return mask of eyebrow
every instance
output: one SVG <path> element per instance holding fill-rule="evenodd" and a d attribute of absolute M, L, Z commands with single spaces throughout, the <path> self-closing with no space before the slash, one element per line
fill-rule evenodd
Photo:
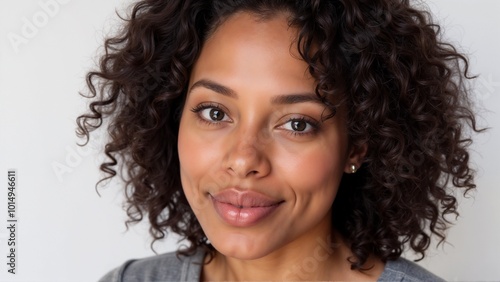
<path fill-rule="evenodd" d="M 275 96 L 271 98 L 271 103 L 274 104 L 284 105 L 287 104 L 294 104 L 308 102 L 313 102 L 323 104 L 320 98 L 315 94 L 311 92 L 310 93 L 304 92 L 306 93 L 294 93 Z M 233 98 L 238 99 L 238 95 L 235 91 L 230 88 L 210 80 L 205 79 L 201 79 L 195 83 L 191 86 L 190 92 L 199 87 L 203 87 L 213 91 L 219 94 Z"/>
<path fill-rule="evenodd" d="M 210 80 L 202 79 L 193 84 L 189 92 L 193 91 L 195 88 L 202 87 L 206 88 L 220 94 L 233 98 L 238 98 L 238 96 L 235 91 L 227 87 Z"/>
<path fill-rule="evenodd" d="M 274 104 L 284 105 L 285 104 L 292 104 L 308 102 L 312 102 L 316 103 L 323 104 L 323 103 L 318 96 L 312 93 L 296 93 L 294 94 L 288 94 L 276 96 L 271 98 L 271 103 Z"/>

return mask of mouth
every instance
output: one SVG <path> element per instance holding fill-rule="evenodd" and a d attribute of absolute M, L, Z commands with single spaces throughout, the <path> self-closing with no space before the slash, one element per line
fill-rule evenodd
<path fill-rule="evenodd" d="M 209 194 L 216 212 L 223 221 L 232 226 L 239 227 L 248 227 L 256 224 L 271 216 L 274 212 L 284 201 L 275 199 L 263 194 L 253 191 L 241 191 L 234 189 L 227 189 L 215 194 Z"/>

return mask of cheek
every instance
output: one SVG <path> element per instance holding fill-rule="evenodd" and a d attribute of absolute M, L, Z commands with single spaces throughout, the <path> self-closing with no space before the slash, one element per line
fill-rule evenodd
<path fill-rule="evenodd" d="M 181 171 L 181 178 L 183 189 L 188 197 L 198 194 L 200 188 L 207 189 L 211 185 L 215 185 L 220 181 L 215 177 L 218 176 L 214 172 L 217 167 L 219 155 L 221 150 L 215 142 L 208 140 L 194 130 L 192 128 L 194 121 L 186 121 L 181 119 L 178 138 L 178 145 L 179 159 Z M 205 187 L 199 187 L 202 182 Z"/>
<path fill-rule="evenodd" d="M 178 146 L 179 158 L 182 174 L 188 177 L 193 177 L 200 174 L 204 166 L 203 161 L 205 161 L 210 153 L 211 150 L 207 150 L 208 143 L 203 142 L 193 129 L 196 125 L 193 120 L 183 116 L 180 121 L 178 140 Z"/>
<path fill-rule="evenodd" d="M 325 187 L 336 188 L 335 184 L 339 181 L 342 174 L 342 169 L 343 165 L 340 159 L 329 158 L 322 154 L 320 155 L 313 155 L 303 159 L 300 161 L 309 165 L 302 165 L 296 166 L 295 170 L 298 170 L 297 173 L 301 172 L 302 178 L 304 183 L 309 183 L 310 189 L 325 189 Z"/>
<path fill-rule="evenodd" d="M 183 119 L 181 119 L 178 138 L 178 148 L 180 167 L 180 173 L 182 186 L 188 200 L 192 205 L 193 197 L 196 193 L 194 189 L 198 181 L 196 176 L 201 175 L 203 166 L 198 160 L 204 159 L 202 147 L 200 146 L 199 142 L 189 129 L 187 122 Z"/>
<path fill-rule="evenodd" d="M 296 156 L 290 157 L 283 163 L 282 170 L 287 176 L 287 182 L 294 188 L 294 192 L 302 197 L 303 200 L 307 201 L 323 202 L 328 206 L 334 198 L 343 173 L 343 169 L 346 161 L 344 157 L 343 146 L 335 147 L 339 150 L 325 150 L 326 146 L 318 146 Z"/>

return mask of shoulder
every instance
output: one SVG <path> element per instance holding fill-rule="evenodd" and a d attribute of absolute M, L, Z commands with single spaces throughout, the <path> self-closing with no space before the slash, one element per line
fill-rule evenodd
<path fill-rule="evenodd" d="M 403 258 L 398 259 L 393 261 L 388 261 L 381 276 L 379 277 L 378 281 L 395 281 L 408 282 L 431 281 L 445 281 L 437 276 L 415 263 L 410 261 Z"/>
<path fill-rule="evenodd" d="M 174 252 L 145 258 L 136 260 L 130 260 L 118 267 L 112 270 L 99 280 L 99 282 L 117 282 L 140 281 L 148 282 L 157 281 L 199 281 L 204 256 L 204 252 L 198 251 L 195 255 L 189 256 L 178 255 Z"/>

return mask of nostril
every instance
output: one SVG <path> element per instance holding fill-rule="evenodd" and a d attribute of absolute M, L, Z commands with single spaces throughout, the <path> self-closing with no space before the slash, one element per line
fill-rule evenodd
<path fill-rule="evenodd" d="M 231 174 L 240 178 L 253 177 L 259 177 L 267 175 L 270 169 L 270 165 L 268 162 L 267 156 L 264 152 L 260 151 L 253 147 L 249 146 L 241 147 L 243 146 L 239 146 L 234 148 L 229 148 L 228 152 L 224 159 L 223 164 L 227 172 Z"/>

